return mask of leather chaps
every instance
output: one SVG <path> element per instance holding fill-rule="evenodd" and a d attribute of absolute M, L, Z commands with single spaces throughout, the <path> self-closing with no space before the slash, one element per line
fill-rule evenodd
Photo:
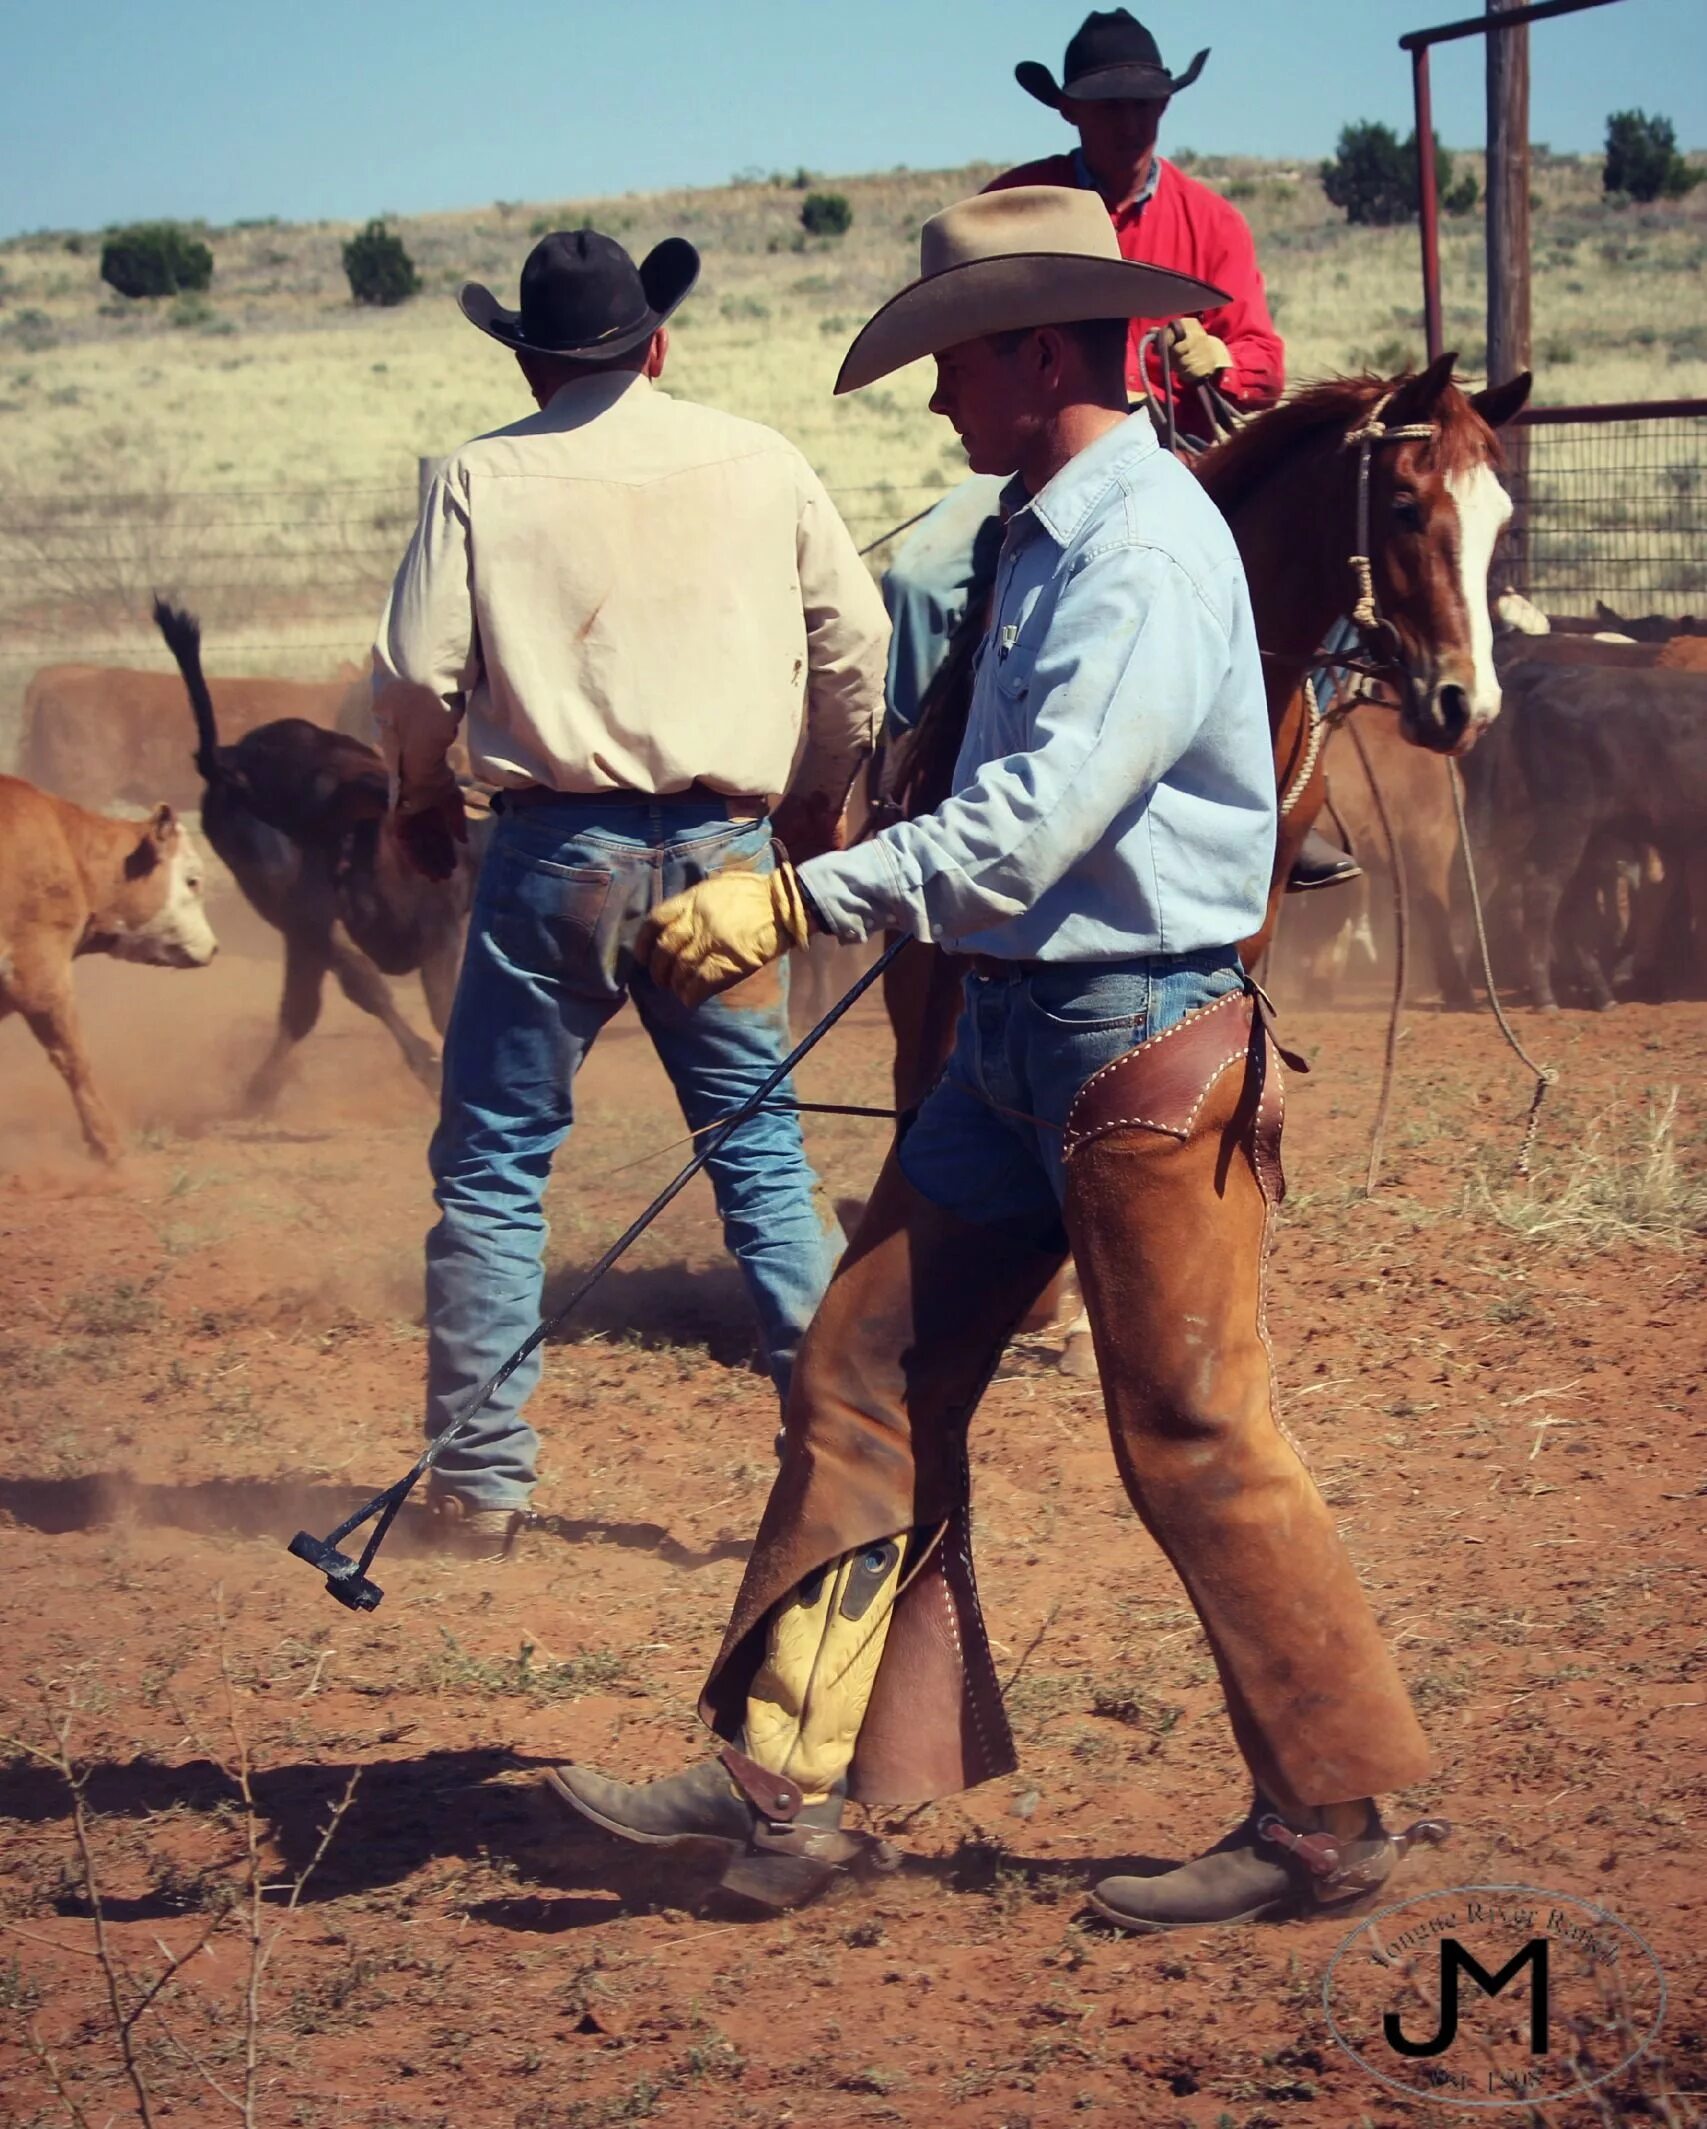
<path fill-rule="evenodd" d="M 1391 1792 L 1426 1772 L 1426 1744 L 1329 1512 L 1278 1420 L 1262 1306 L 1269 1215 L 1283 1188 L 1279 1155 L 1282 1085 L 1271 1039 L 1248 991 L 1221 1000 L 1106 1066 L 1083 1087 L 1066 1122 L 1066 1221 L 1092 1324 L 1116 1459 L 1134 1507 L 1181 1577 L 1216 1659 L 1237 1741 L 1263 1794 L 1284 1810 Z M 798 1356 L 786 1419 L 786 1451 L 700 1712 L 722 1737 L 738 1740 L 771 1609 L 818 1568 L 859 1547 L 910 1534 L 911 1555 L 848 1775 L 849 1794 L 868 1801 L 910 1805 L 1012 1770 L 1015 1758 L 972 1574 L 966 1441 L 971 1416 L 1008 1340 L 1061 1262 L 1031 1226 L 971 1225 L 934 1207 L 905 1181 L 893 1152 Z"/>

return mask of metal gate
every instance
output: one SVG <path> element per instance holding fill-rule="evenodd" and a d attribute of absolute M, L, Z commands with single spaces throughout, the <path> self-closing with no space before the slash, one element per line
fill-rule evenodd
<path fill-rule="evenodd" d="M 1626 615 L 1707 613 L 1707 399 L 1527 409 L 1520 417 L 1507 475 L 1515 506 L 1502 577 L 1551 614 L 1592 616 L 1599 601 Z"/>

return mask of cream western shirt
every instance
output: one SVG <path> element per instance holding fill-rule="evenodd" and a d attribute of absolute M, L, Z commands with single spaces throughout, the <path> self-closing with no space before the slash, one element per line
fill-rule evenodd
<path fill-rule="evenodd" d="M 375 648 L 375 714 L 403 808 L 429 803 L 450 781 L 446 757 L 463 719 L 475 777 L 503 788 L 539 785 L 567 792 L 679 793 L 695 782 L 730 796 L 831 793 L 838 809 L 879 728 L 889 628 L 880 595 L 824 487 L 795 447 L 767 427 L 667 395 L 636 373 L 605 374 L 564 385 L 541 412 L 463 446 L 434 478 L 386 607 Z"/>

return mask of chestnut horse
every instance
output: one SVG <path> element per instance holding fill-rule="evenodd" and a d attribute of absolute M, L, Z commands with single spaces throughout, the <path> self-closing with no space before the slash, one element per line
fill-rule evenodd
<path fill-rule="evenodd" d="M 1529 394 L 1529 374 L 1469 396 L 1453 381 L 1454 354 L 1445 354 L 1420 374 L 1331 378 L 1252 418 L 1193 466 L 1228 521 L 1245 564 L 1264 675 L 1282 816 L 1264 925 L 1240 950 L 1251 967 L 1270 942 L 1288 874 L 1325 797 L 1320 734 L 1305 678 L 1323 662 L 1321 646 L 1341 615 L 1353 615 L 1368 665 L 1396 684 L 1404 737 L 1435 752 L 1462 754 L 1499 710 L 1500 690 L 1493 664 L 1487 569 L 1512 504 L 1496 476 L 1501 457 L 1495 432 L 1516 414 Z M 903 1114 L 918 1104 L 946 1061 L 960 1002 L 960 973 L 952 957 L 918 941 L 885 972 L 885 1000 L 896 1036 L 895 1097 Z M 914 733 L 898 749 L 884 788 L 891 809 L 912 816 L 943 802 L 969 711 L 972 670 L 981 630 L 975 622 L 960 629 Z"/>

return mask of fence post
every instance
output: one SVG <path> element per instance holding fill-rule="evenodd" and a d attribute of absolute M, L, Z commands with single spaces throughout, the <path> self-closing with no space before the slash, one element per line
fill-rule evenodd
<path fill-rule="evenodd" d="M 1502 382 L 1532 365 L 1529 103 L 1529 27 L 1494 27 L 1492 18 L 1515 11 L 1522 0 L 1487 0 L 1490 19 L 1486 57 L 1487 127 L 1487 371 L 1490 382 Z M 1506 457 L 1516 508 L 1506 545 L 1506 563 L 1517 588 L 1528 592 L 1531 440 L 1523 427 L 1513 427 L 1506 438 Z"/>
<path fill-rule="evenodd" d="M 418 457 L 417 463 L 418 481 L 418 514 L 424 508 L 431 484 L 447 461 L 444 456 L 423 456 Z"/>

